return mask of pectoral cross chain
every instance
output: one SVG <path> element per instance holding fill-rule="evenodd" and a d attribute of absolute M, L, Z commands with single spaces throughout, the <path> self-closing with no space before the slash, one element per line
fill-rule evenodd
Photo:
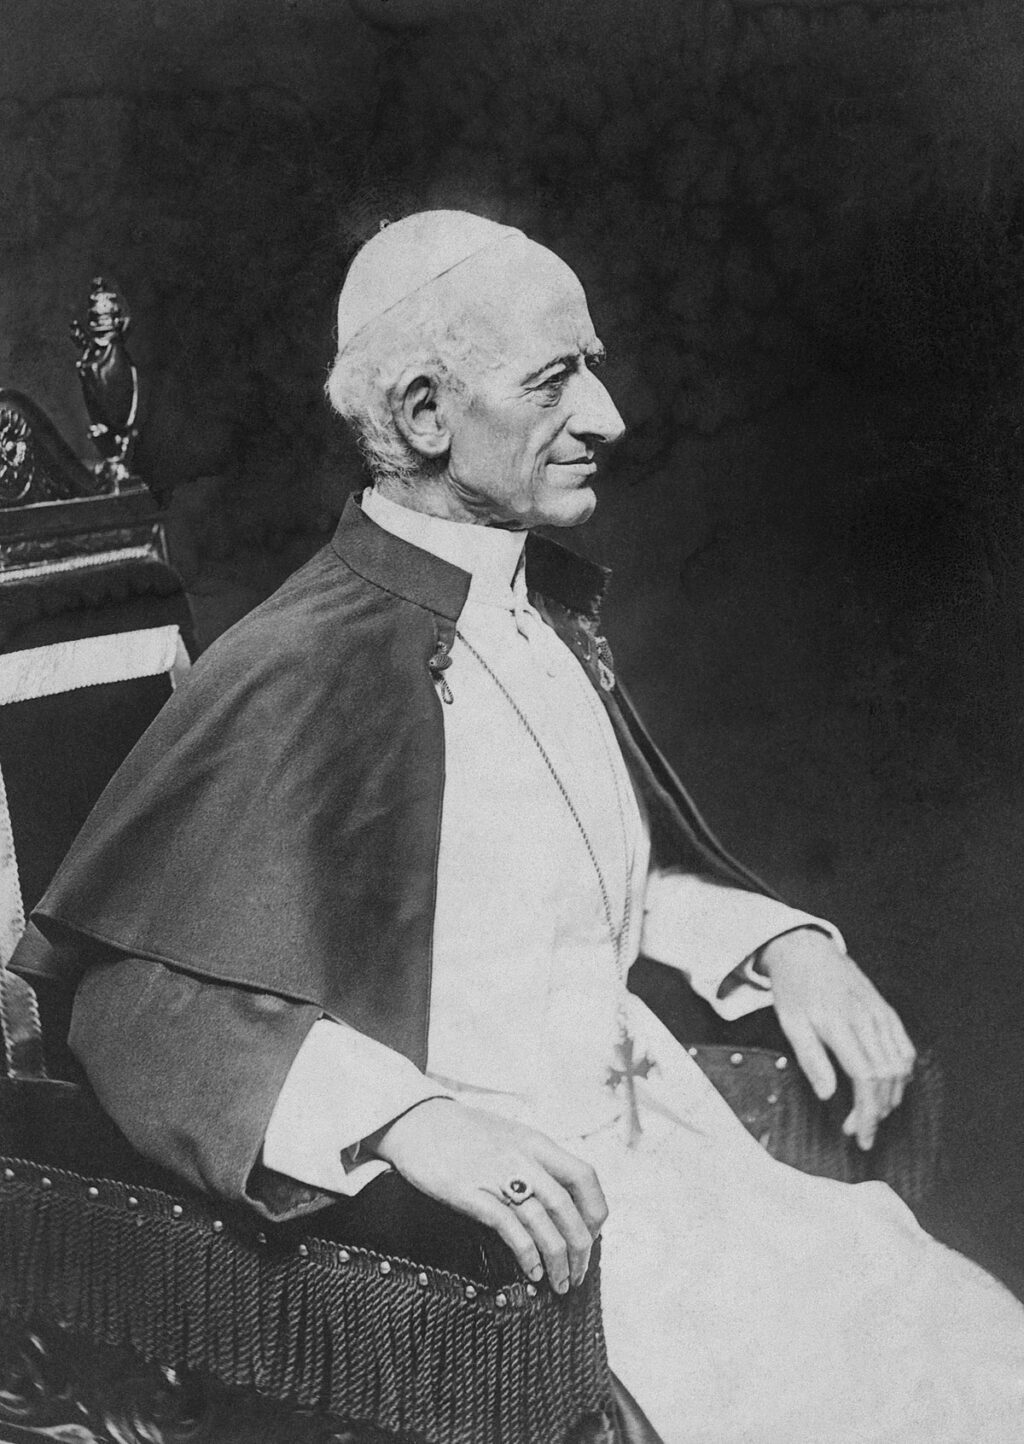
<path fill-rule="evenodd" d="M 613 1051 L 618 1065 L 609 1068 L 606 1083 L 615 1092 L 623 1083 L 626 1089 L 628 1126 L 627 1133 L 627 1147 L 635 1147 L 642 1133 L 636 1087 L 636 1079 L 648 1077 L 656 1065 L 646 1053 L 636 1060 L 634 1040 L 628 1031 L 624 1031 Z"/>

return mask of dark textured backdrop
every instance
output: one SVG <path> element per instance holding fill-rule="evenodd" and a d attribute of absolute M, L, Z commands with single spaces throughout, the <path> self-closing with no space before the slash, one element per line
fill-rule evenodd
<path fill-rule="evenodd" d="M 786 890 L 844 923 L 853 950 L 912 997 L 950 1066 L 957 1138 L 953 1192 L 997 1244 L 1024 1255 L 1019 1159 L 1024 1137 L 1024 981 L 1021 968 L 1022 432 L 1021 358 L 1024 339 L 1024 27 L 1015 4 L 717 0 L 232 0 L 5 0 L 0 30 L 0 382 L 27 388 L 85 449 L 65 327 L 98 270 L 119 282 L 136 310 L 135 349 L 148 383 L 144 465 L 157 484 L 172 489 L 177 550 L 208 635 L 255 601 L 323 539 L 357 470 L 319 395 L 330 352 L 330 308 L 345 259 L 382 216 L 426 205 L 464 205 L 523 226 L 579 269 L 613 359 L 607 377 L 632 430 L 609 468 L 598 515 L 579 542 L 618 567 L 609 634 L 654 726 L 727 841 Z"/>

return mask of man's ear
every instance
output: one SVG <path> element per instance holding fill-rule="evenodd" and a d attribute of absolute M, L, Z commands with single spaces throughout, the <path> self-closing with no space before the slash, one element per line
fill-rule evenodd
<path fill-rule="evenodd" d="M 406 443 L 420 455 L 435 459 L 444 456 L 450 448 L 451 436 L 440 400 L 440 384 L 437 376 L 411 367 L 401 376 L 391 392 L 390 399 L 392 414 L 395 424 Z"/>

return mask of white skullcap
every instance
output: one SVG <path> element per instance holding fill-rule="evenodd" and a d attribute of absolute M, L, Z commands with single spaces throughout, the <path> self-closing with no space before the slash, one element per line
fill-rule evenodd
<path fill-rule="evenodd" d="M 386 226 L 363 246 L 352 261 L 339 298 L 337 324 L 337 350 L 341 354 L 360 331 L 418 290 L 494 244 L 515 238 L 525 238 L 521 231 L 466 212 L 449 210 L 422 211 Z"/>

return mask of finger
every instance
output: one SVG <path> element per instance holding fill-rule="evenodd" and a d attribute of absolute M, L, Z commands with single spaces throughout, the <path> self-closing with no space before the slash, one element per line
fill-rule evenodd
<path fill-rule="evenodd" d="M 850 1026 L 837 1030 L 830 1040 L 830 1044 L 840 1065 L 852 1081 L 854 1092 L 854 1107 L 843 1126 L 844 1133 L 854 1134 L 860 1147 L 865 1151 L 872 1148 L 879 1123 L 884 1115 L 888 1097 L 888 1087 L 885 1079 L 878 1077 L 880 1064 L 870 1058 L 859 1036 Z"/>
<path fill-rule="evenodd" d="M 597 1237 L 608 1216 L 608 1206 L 596 1172 L 589 1164 L 546 1140 L 537 1148 L 537 1156 L 555 1180 L 567 1190 L 593 1238 Z"/>
<path fill-rule="evenodd" d="M 492 1195 L 481 1192 L 477 1197 L 477 1205 L 473 1212 L 474 1217 L 497 1232 L 516 1259 L 518 1265 L 525 1275 L 536 1283 L 542 1279 L 545 1271 L 541 1256 L 533 1237 L 517 1218 L 515 1210 L 497 1201 Z"/>
<path fill-rule="evenodd" d="M 863 1060 L 861 1077 L 867 1091 L 872 1097 L 875 1130 L 892 1110 L 893 1086 L 898 1067 L 891 1054 L 878 1017 L 872 1010 L 865 1014 L 851 1018 L 851 1032 L 859 1047 L 859 1054 Z"/>
<path fill-rule="evenodd" d="M 901 1074 L 908 1081 L 917 1060 L 917 1051 L 896 1011 L 889 1007 L 886 1019 L 886 1025 L 892 1048 L 901 1065 Z"/>
<path fill-rule="evenodd" d="M 883 1086 L 876 1078 L 853 1078 L 854 1095 L 853 1120 L 852 1131 L 860 1148 L 866 1152 L 873 1147 L 879 1125 L 885 1115 L 884 1107 L 880 1097 L 880 1090 Z"/>
<path fill-rule="evenodd" d="M 897 1014 L 890 1006 L 879 1000 L 880 1006 L 871 1014 L 878 1043 L 879 1056 L 884 1059 L 885 1072 L 888 1084 L 885 1117 L 901 1105 L 907 1085 L 911 1079 L 916 1058 L 916 1052 Z"/>
<path fill-rule="evenodd" d="M 808 1079 L 818 1098 L 825 1101 L 834 1094 L 837 1084 L 835 1071 L 815 1030 L 805 1016 L 787 1017 L 780 1016 L 779 1021 L 792 1046 L 800 1067 Z"/>
<path fill-rule="evenodd" d="M 542 1258 L 545 1270 L 554 1289 L 561 1294 L 568 1290 L 570 1283 L 569 1249 L 566 1241 L 538 1197 L 534 1196 L 513 1207 L 520 1223 L 531 1236 Z"/>
<path fill-rule="evenodd" d="M 535 1195 L 543 1206 L 548 1216 L 555 1224 L 567 1247 L 571 1285 L 575 1286 L 582 1282 L 588 1268 L 593 1239 L 592 1232 L 578 1210 L 570 1193 L 553 1179 L 543 1177 L 535 1186 Z"/>
<path fill-rule="evenodd" d="M 890 1021 L 897 1016 L 885 1005 L 882 1011 L 874 1015 L 874 1024 L 880 1052 L 885 1061 L 885 1074 L 884 1117 L 888 1117 L 899 1105 L 909 1073 L 907 1061 L 902 1051 L 897 1045 Z"/>

